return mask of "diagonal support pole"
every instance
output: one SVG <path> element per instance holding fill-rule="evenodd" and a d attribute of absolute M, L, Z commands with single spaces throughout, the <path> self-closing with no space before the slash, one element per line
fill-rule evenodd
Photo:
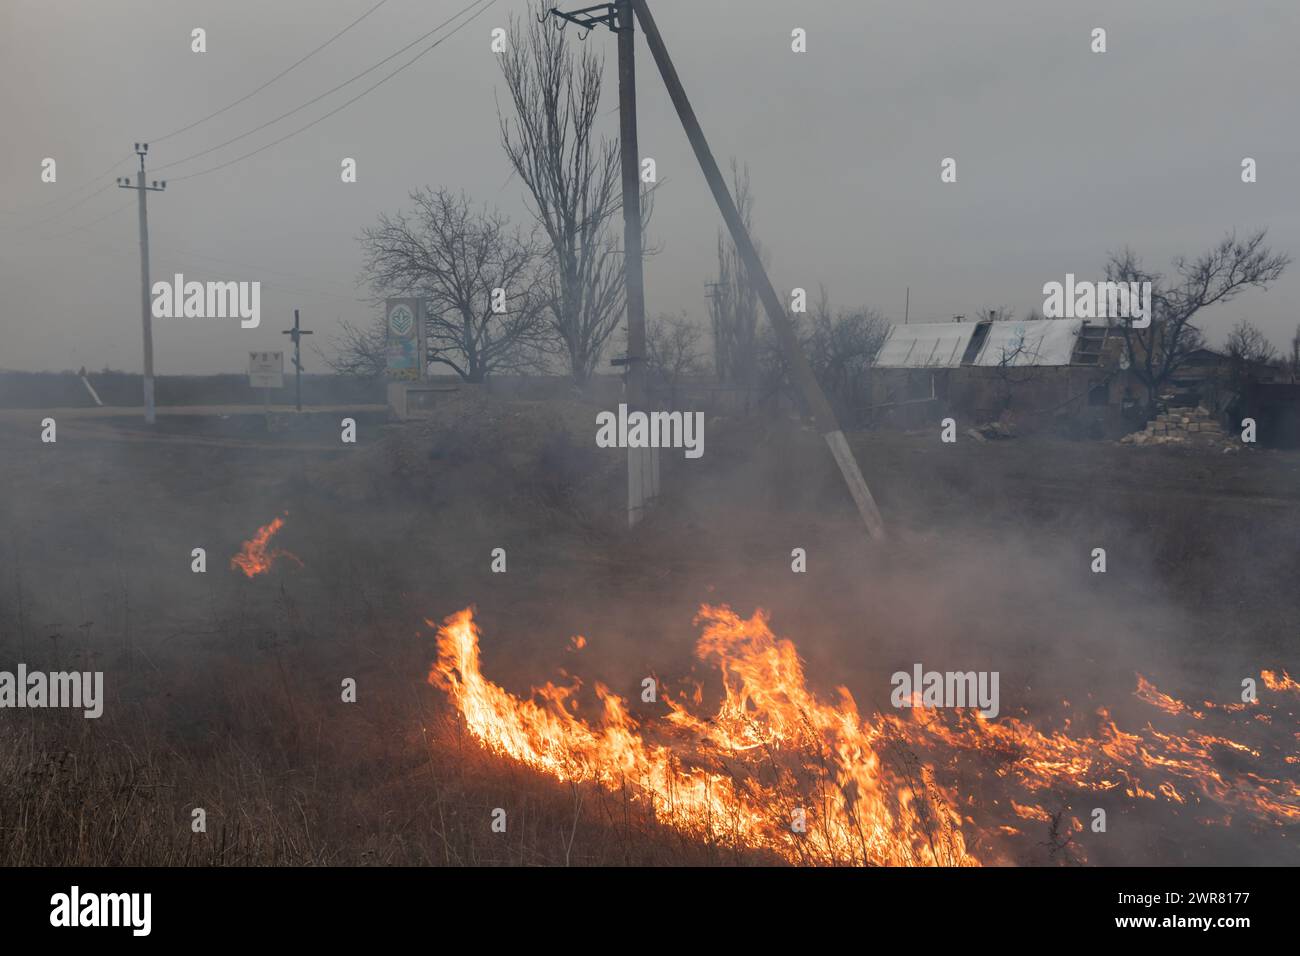
<path fill-rule="evenodd" d="M 630 0 L 648 45 L 707 182 L 777 335 L 781 347 L 789 362 L 792 377 L 828 446 L 841 472 L 871 538 L 882 539 L 885 533 L 881 515 L 837 420 L 807 361 L 788 316 L 770 281 L 712 153 L 645 0 Z"/>

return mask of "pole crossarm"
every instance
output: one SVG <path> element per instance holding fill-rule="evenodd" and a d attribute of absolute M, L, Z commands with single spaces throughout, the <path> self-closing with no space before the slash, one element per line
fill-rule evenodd
<path fill-rule="evenodd" d="M 566 12 L 554 7 L 549 11 L 551 15 L 575 24 L 587 31 L 591 30 L 598 26 L 605 26 L 614 32 L 618 32 L 622 27 L 619 23 L 618 12 L 615 4 L 601 4 Z"/>

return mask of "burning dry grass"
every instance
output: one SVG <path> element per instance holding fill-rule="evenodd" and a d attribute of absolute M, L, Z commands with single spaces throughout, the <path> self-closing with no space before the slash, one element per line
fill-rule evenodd
<path fill-rule="evenodd" d="M 361 673 L 362 704 L 340 705 L 335 676 L 356 651 L 291 637 L 250 647 L 228 632 L 222 642 L 239 656 L 181 678 L 180 659 L 140 669 L 98 722 L 52 712 L 0 713 L 0 863 L 20 865 L 619 865 L 892 862 L 916 863 L 1085 861 L 1083 827 L 1091 806 L 1150 808 L 1161 831 L 1180 813 L 1187 825 L 1228 833 L 1227 823 L 1275 833 L 1297 812 L 1296 765 L 1276 758 L 1296 748 L 1293 678 L 1271 671 L 1258 706 L 1197 706 L 1203 717 L 1151 707 L 1150 725 L 1127 731 L 1102 714 L 1098 730 L 1043 731 L 1014 717 L 993 721 L 916 711 L 905 717 L 860 714 L 846 695 L 823 699 L 807 689 L 793 644 L 773 637 L 765 619 L 713 609 L 704 615 L 699 657 L 723 674 L 722 702 L 702 717 L 704 695 L 678 695 L 662 720 L 636 721 L 608 689 L 596 687 L 600 711 L 588 712 L 581 692 L 552 686 L 533 702 L 514 697 L 478 673 L 472 620 L 462 613 L 444 625 L 442 682 L 460 682 L 487 710 L 445 706 L 443 695 L 418 693 L 401 661 L 414 665 L 427 654 L 426 634 L 395 642 L 393 623 L 369 622 L 353 635 L 357 646 L 386 646 L 383 669 Z M 207 810 L 207 833 L 192 832 L 193 809 Z M 495 809 L 507 811 L 507 833 L 490 829 Z M 806 810 L 806 834 L 791 831 L 795 809 Z"/>
<path fill-rule="evenodd" d="M 1164 549 L 1155 571 L 1205 623 L 1143 646 L 1149 694 L 1116 687 L 1112 719 L 1033 700 L 1034 723 L 881 718 L 864 705 L 852 725 L 843 699 L 807 689 L 746 697 L 744 673 L 730 670 L 735 707 L 707 710 L 688 693 L 655 721 L 625 719 L 637 763 L 564 775 L 486 750 L 465 715 L 416 679 L 429 662 L 428 634 L 414 634 L 419 617 L 492 593 L 490 621 L 522 622 L 487 654 L 491 670 L 522 685 L 552 664 L 612 654 L 599 622 L 635 618 L 648 674 L 657 659 L 679 660 L 680 609 L 695 606 L 702 581 L 747 605 L 766 600 L 790 575 L 768 571 L 777 520 L 802 490 L 801 532 L 842 496 L 837 483 L 811 481 L 790 446 L 774 441 L 750 450 L 789 469 L 790 489 L 754 482 L 759 508 L 737 512 L 737 482 L 720 466 L 716 495 L 695 501 L 687 554 L 679 526 L 634 546 L 618 537 L 589 548 L 573 515 L 589 487 L 571 441 L 536 428 L 539 415 L 504 408 L 506 440 L 448 422 L 295 474 L 282 460 L 193 449 L 159 467 L 159 449 L 141 446 L 112 459 L 92 447 L 77 467 L 45 475 L 24 456 L 5 463 L 8 484 L 28 492 L 0 503 L 0 653 L 34 667 L 63 667 L 78 648 L 106 670 L 111 702 L 98 722 L 51 712 L 0 712 L 0 864 L 323 864 L 578 865 L 885 861 L 1043 863 L 1086 859 L 1104 863 L 1281 862 L 1298 830 L 1277 821 L 1297 806 L 1297 682 L 1281 670 L 1264 673 L 1259 706 L 1178 700 L 1166 693 L 1182 681 L 1209 686 L 1247 660 L 1287 660 L 1295 509 L 1271 511 L 1261 538 L 1254 498 L 1187 501 L 1182 510 L 1154 491 L 1123 506 Z M 1182 472 L 1158 471 L 1159 454 L 1097 485 L 1118 493 L 1092 496 L 1097 451 L 979 450 L 975 465 L 905 444 L 876 456 L 889 470 L 872 481 L 899 520 L 960 530 L 960 516 L 996 501 L 1013 502 L 1043 534 L 1065 534 L 1051 516 L 1069 516 L 1090 532 L 1135 488 L 1163 488 Z M 938 618 L 975 617 L 961 600 L 934 606 L 913 628 L 875 596 L 867 609 L 842 599 L 855 583 L 829 576 L 783 606 L 816 606 L 824 620 L 798 636 L 813 674 L 831 673 L 836 655 L 856 691 L 894 660 L 838 641 L 834 627 L 865 619 L 897 646 L 932 638 Z M 308 567 L 192 576 L 183 556 L 197 539 L 230 543 L 292 499 L 291 544 Z M 536 706 L 583 722 L 594 747 L 609 743 L 609 700 L 587 710 L 587 690 Z M 1040 625 L 1012 614 L 1006 660 L 1019 659 L 1035 634 L 1076 638 L 1056 602 Z M 587 648 L 546 655 L 544 635 L 571 624 L 574 583 L 603 596 L 582 609 Z M 799 661 L 741 621 L 753 674 Z M 1227 475 L 1221 482 L 1276 497 L 1294 486 L 1293 471 Z M 929 551 L 916 551 L 886 587 L 933 579 Z M 1026 477 L 979 486 L 979 502 L 969 492 L 973 470 L 1015 466 Z M 667 799 L 652 799 L 628 769 L 660 765 Z M 511 574 L 491 576 L 481 556 L 498 543 L 510 546 Z M 1112 834 L 1096 839 L 1081 826 L 1094 805 L 1111 811 Z M 707 810 L 709 800 L 724 792 L 763 818 Z M 757 720 L 759 704 L 770 712 L 827 709 L 812 719 Z M 359 703 L 339 703 L 339 678 L 358 677 Z M 809 834 L 797 839 L 789 830 L 793 808 L 806 809 Z M 401 496 L 391 492 L 388 452 L 400 459 Z M 194 808 L 207 809 L 207 834 L 192 832 Z M 507 810 L 507 833 L 491 832 L 494 809 Z M 345 470 L 358 495 L 332 487 Z M 690 786 L 714 774 L 729 788 Z M 721 440 L 705 461 L 727 463 Z"/>
<path fill-rule="evenodd" d="M 240 571 L 249 579 L 268 572 L 276 560 L 283 558 L 302 566 L 302 561 L 295 555 L 288 551 L 270 546 L 271 539 L 280 531 L 284 524 L 284 517 L 276 517 L 272 522 L 259 528 L 253 538 L 243 542 L 240 552 L 231 558 L 230 567 Z"/>
<path fill-rule="evenodd" d="M 413 693 L 409 680 L 374 670 L 361 673 L 362 704 L 342 705 L 335 691 L 340 664 L 339 647 L 304 643 L 248 649 L 227 629 L 228 658 L 196 670 L 160 656 L 134 674 L 96 722 L 53 711 L 0 711 L 0 866 L 627 865 L 697 864 L 746 861 L 690 841 L 636 812 L 618 796 L 552 783 L 481 752 L 433 695 Z M 397 644 L 392 625 L 366 627 L 358 642 Z M 499 806 L 509 813 L 506 834 L 491 832 L 492 811 Z M 206 832 L 193 832 L 195 808 L 206 810 Z M 113 671 L 127 681 L 124 661 Z"/>
<path fill-rule="evenodd" d="M 450 617 L 439 632 L 439 659 L 429 678 L 447 689 L 473 734 L 491 749 L 572 784 L 594 781 L 607 789 L 629 790 L 655 819 L 693 838 L 739 849 L 772 852 L 791 862 L 811 863 L 960 865 L 970 863 L 950 797 L 937 787 L 926 767 L 898 776 L 881 765 L 873 729 L 862 723 L 846 690 L 836 706 L 823 703 L 808 691 L 793 644 L 775 639 L 761 613 L 745 621 L 728 608 L 703 608 L 700 615 L 706 627 L 697 649 L 702 660 L 717 662 L 723 671 L 725 698 L 717 713 L 708 721 L 695 717 L 683 704 L 672 702 L 663 738 L 647 741 L 629 714 L 626 703 L 599 684 L 595 689 L 604 711 L 598 727 L 576 716 L 575 688 L 547 684 L 537 692 L 540 702 L 519 699 L 483 678 L 478 661 L 478 635 L 469 610 Z"/>
<path fill-rule="evenodd" d="M 1064 849 L 1085 826 L 1079 818 L 1041 806 L 1044 795 L 1123 794 L 1125 804 L 1149 800 L 1187 808 L 1203 826 L 1245 817 L 1253 825 L 1279 827 L 1300 822 L 1300 783 L 1277 769 L 1290 763 L 1294 739 L 1263 733 L 1276 714 L 1292 729 L 1296 720 L 1285 699 L 1258 703 L 1254 722 L 1240 704 L 1218 707 L 1225 733 L 1161 731 L 1149 723 L 1136 733 L 1120 729 L 1104 707 L 1096 712 L 1097 732 L 1042 731 L 1013 716 L 996 722 L 960 710 L 863 717 L 846 688 L 829 704 L 809 691 L 794 644 L 774 636 L 762 611 L 745 620 L 727 607 L 703 606 L 696 622 L 704 625 L 696 655 L 722 673 L 722 700 L 710 717 L 699 717 L 685 702 L 665 697 L 667 716 L 654 724 L 633 719 L 627 703 L 599 684 L 594 687 L 601 714 L 590 721 L 579 714 L 579 684 L 541 686 L 530 700 L 516 697 L 483 676 L 479 662 L 479 634 L 469 609 L 450 616 L 437 631 L 438 657 L 428 678 L 447 692 L 471 733 L 489 750 L 573 785 L 588 782 L 627 794 L 652 818 L 694 839 L 740 850 L 762 850 L 792 863 L 876 865 L 969 865 L 977 863 L 966 830 L 987 847 L 989 834 L 1017 835 L 1021 829 L 994 808 L 1004 800 L 1018 819 L 1050 824 L 1051 844 Z M 1170 716 L 1205 719 L 1139 675 L 1136 696 Z M 1292 694 L 1290 676 L 1265 672 L 1268 690 Z M 940 784 L 937 769 L 970 787 L 961 801 L 956 786 Z M 987 774 L 996 782 L 992 787 L 976 783 Z M 1249 735 L 1252 744 L 1223 735 Z M 997 851 L 988 862 L 1006 861 Z M 1068 858 L 1083 859 L 1076 846 Z"/>

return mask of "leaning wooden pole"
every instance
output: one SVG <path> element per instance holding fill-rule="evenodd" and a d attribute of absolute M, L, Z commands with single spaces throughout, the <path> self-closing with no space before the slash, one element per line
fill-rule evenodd
<path fill-rule="evenodd" d="M 712 153 L 645 0 L 631 0 L 651 52 L 700 166 L 744 264 L 777 334 L 780 345 L 789 363 L 792 377 L 840 469 L 870 536 L 884 538 L 884 527 L 878 508 L 834 414 L 809 365 L 782 304 L 771 283 Z"/>

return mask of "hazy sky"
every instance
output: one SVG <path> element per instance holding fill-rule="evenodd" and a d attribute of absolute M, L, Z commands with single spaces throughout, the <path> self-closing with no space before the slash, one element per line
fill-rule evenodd
<path fill-rule="evenodd" d="M 859 0 L 651 0 L 656 18 L 720 163 L 733 155 L 750 166 L 757 236 L 768 250 L 777 289 L 825 284 L 835 305 L 869 305 L 900 322 L 909 285 L 912 321 L 941 320 L 987 307 L 1041 308 L 1043 282 L 1099 275 L 1107 252 L 1129 245 L 1160 271 L 1178 254 L 1195 256 L 1231 229 L 1270 228 L 1269 243 L 1300 258 L 1299 4 L 1292 0 L 1047 3 L 1040 0 L 863 3 Z M 141 368 L 139 267 L 134 193 L 112 187 L 115 176 L 133 171 L 132 142 L 149 139 L 151 171 L 250 130 L 371 66 L 466 5 L 469 0 L 391 0 L 321 53 L 246 102 L 185 133 L 158 140 L 251 91 L 368 9 L 376 0 L 0 0 L 0 368 Z M 280 347 L 295 306 L 324 348 L 340 319 L 367 320 L 371 312 L 354 285 L 361 264 L 356 235 L 383 210 L 397 211 L 415 185 L 451 186 L 524 221 L 528 210 L 499 145 L 494 96 L 503 90 L 489 32 L 530 8 L 526 0 L 499 0 L 469 26 L 361 100 L 297 136 L 217 172 L 181 179 L 264 145 L 323 115 L 426 47 L 431 39 L 322 101 L 228 147 L 158 173 L 170 186 L 150 199 L 153 278 L 262 281 L 262 327 L 243 330 L 236 319 L 155 321 L 157 373 L 244 371 L 249 350 Z M 647 309 L 706 315 L 703 283 L 712 275 L 718 216 L 643 41 L 638 48 L 641 154 L 655 158 L 661 180 L 651 234 L 664 248 L 647 266 Z M 1278 283 L 1203 316 L 1200 325 L 1217 345 L 1237 318 L 1249 318 L 1285 349 L 1300 317 L 1300 264 Z M 608 54 L 605 134 L 617 136 L 613 36 L 596 32 L 586 40 Z M 57 159 L 58 184 L 40 183 L 42 158 Z M 939 182 L 942 158 L 957 159 L 958 183 Z M 1089 52 L 1093 27 L 1107 29 L 1108 53 Z M 358 183 L 340 182 L 342 158 L 358 160 Z M 206 28 L 208 52 L 190 52 L 192 28 Z M 1241 183 L 1241 159 L 1258 162 L 1258 183 Z M 789 50 L 794 27 L 807 30 L 808 53 Z M 323 366 L 309 349 L 307 370 Z"/>

